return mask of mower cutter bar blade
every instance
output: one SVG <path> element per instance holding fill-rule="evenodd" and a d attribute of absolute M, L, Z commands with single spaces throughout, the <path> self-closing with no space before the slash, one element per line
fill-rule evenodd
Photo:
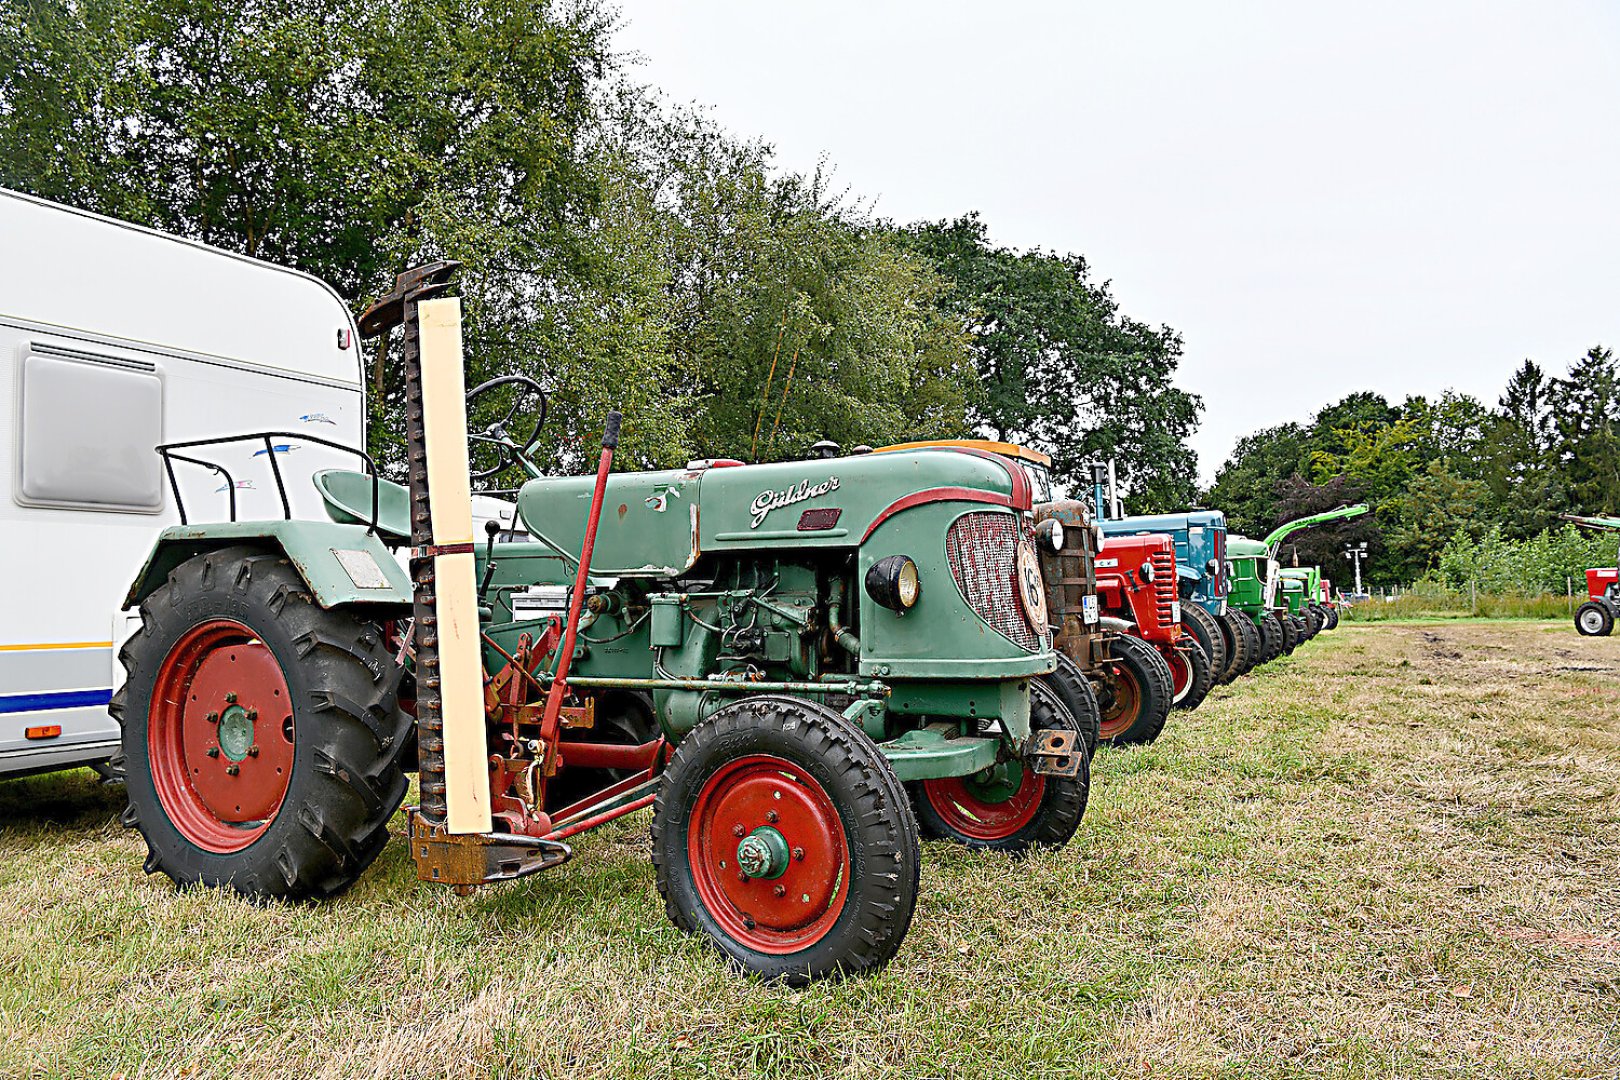
<path fill-rule="evenodd" d="M 410 848 L 420 880 L 452 885 L 461 893 L 479 885 L 511 880 L 541 871 L 568 861 L 573 856 L 570 846 L 560 841 L 500 832 L 455 834 L 428 822 L 412 807 L 407 813 Z"/>

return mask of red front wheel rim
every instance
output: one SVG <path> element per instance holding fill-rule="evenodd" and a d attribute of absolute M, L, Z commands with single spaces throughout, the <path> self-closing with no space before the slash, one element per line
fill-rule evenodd
<path fill-rule="evenodd" d="M 284 802 L 293 771 L 294 723 L 290 693 L 278 660 L 250 628 L 233 620 L 215 619 L 190 628 L 167 653 L 156 676 L 148 716 L 148 758 L 157 797 L 169 820 L 187 841 L 207 851 L 224 854 L 246 849 L 268 829 Z"/>
<path fill-rule="evenodd" d="M 930 808 L 955 833 L 975 840 L 998 841 L 1014 836 L 1031 823 L 1038 814 L 1045 789 L 1045 778 L 1016 765 L 1016 786 L 1009 796 L 998 791 L 991 797 L 989 789 L 972 777 L 957 777 L 922 781 L 921 788 Z"/>
<path fill-rule="evenodd" d="M 1140 711 L 1141 691 L 1135 680 L 1122 665 L 1115 672 L 1113 706 L 1102 719 L 1098 738 L 1106 740 L 1120 735 L 1134 725 Z"/>
<path fill-rule="evenodd" d="M 793 954 L 810 947 L 830 933 L 847 904 L 850 856 L 842 818 L 827 791 L 800 766 L 774 755 L 758 754 L 732 760 L 707 779 L 695 799 L 687 833 L 687 854 L 696 889 L 704 906 L 725 934 L 753 951 L 775 955 Z M 754 859 L 766 847 L 773 852 L 762 864 Z"/>

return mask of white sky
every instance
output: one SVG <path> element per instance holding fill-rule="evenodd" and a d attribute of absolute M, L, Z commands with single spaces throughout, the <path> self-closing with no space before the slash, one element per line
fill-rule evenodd
<path fill-rule="evenodd" d="M 1174 325 L 1187 341 L 1179 383 L 1204 397 L 1207 409 L 1194 442 L 1206 482 L 1242 434 L 1307 414 L 1350 391 L 1372 388 L 1392 398 L 1453 388 L 1494 402 L 1511 370 L 1528 355 L 1557 374 L 1595 342 L 1620 348 L 1620 3 L 1602 0 L 1311 3 L 1240 0 L 967 3 L 956 0 L 620 0 L 625 23 L 616 44 L 643 56 L 638 76 L 677 101 L 703 103 L 735 134 L 771 140 L 784 168 L 808 170 L 825 154 L 853 195 L 876 200 L 877 213 L 904 221 L 981 211 L 998 243 L 1082 252 L 1134 318 Z"/>

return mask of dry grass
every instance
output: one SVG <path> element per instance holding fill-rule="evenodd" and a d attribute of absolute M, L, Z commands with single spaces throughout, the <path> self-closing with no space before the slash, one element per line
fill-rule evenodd
<path fill-rule="evenodd" d="M 117 797 L 81 774 L 0 784 L 0 1076 L 172 1077 L 774 1076 L 1575 1077 L 1620 1076 L 1620 640 L 1582 639 L 1563 623 L 1346 626 L 1175 719 L 1156 747 L 1100 756 L 1092 807 L 1073 846 L 1020 863 L 929 845 L 917 920 L 896 963 L 877 977 L 792 991 L 743 981 L 665 922 L 648 863 L 645 815 L 585 838 L 572 865 L 465 900 L 417 883 L 398 843 L 348 896 L 328 905 L 255 907 L 216 892 L 181 893 L 141 873 L 139 841 L 116 826 Z"/>

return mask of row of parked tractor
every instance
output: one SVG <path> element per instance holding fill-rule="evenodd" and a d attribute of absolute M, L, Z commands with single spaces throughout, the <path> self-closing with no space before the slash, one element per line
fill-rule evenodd
<path fill-rule="evenodd" d="M 1067 844 L 1085 814 L 1096 747 L 1151 742 L 1174 707 L 1196 708 L 1213 688 L 1291 652 L 1339 619 L 1317 570 L 1279 566 L 1278 545 L 1296 529 L 1365 511 L 1357 506 L 1287 524 L 1259 542 L 1231 536 L 1219 511 L 1125 517 L 1101 466 L 1080 498 L 1058 497 L 1044 455 L 1002 442 L 913 444 L 764 464 L 709 459 L 662 471 L 614 472 L 620 417 L 609 413 L 594 474 L 555 477 L 536 458 L 544 391 L 518 375 L 465 391 L 459 302 L 449 294 L 450 263 L 410 271 L 358 323 L 384 356 L 393 329 L 401 327 L 407 484 L 381 479 L 375 465 L 309 475 L 326 520 L 297 518 L 274 455 L 267 456 L 283 515 L 259 521 L 197 519 L 162 531 L 125 599 L 142 624 L 119 653 L 127 677 L 110 704 L 123 736 L 114 766 L 127 782 L 125 822 L 145 837 L 147 871 L 262 898 L 335 897 L 377 859 L 416 773 L 418 802 L 406 810 L 406 835 L 419 878 L 468 892 L 567 862 L 575 836 L 650 806 L 654 879 L 675 925 L 705 938 L 743 971 L 794 982 L 877 969 L 896 954 L 915 914 L 924 836 L 1013 854 Z M 177 466 L 199 468 L 233 445 L 272 445 L 270 432 L 159 446 L 178 507 Z M 512 502 L 475 534 L 469 474 L 527 473 Z M 469 442 L 494 463 L 473 471 Z M 467 417 L 501 416 L 472 430 Z"/>
<path fill-rule="evenodd" d="M 951 441 L 900 447 L 957 446 L 997 454 L 1020 464 L 1037 493 L 1033 512 L 1058 659 L 1057 686 L 1077 687 L 1083 678 L 1095 703 L 1071 691 L 1065 703 L 1079 715 L 1095 714 L 1095 742 L 1120 746 L 1152 742 L 1162 733 L 1172 711 L 1197 709 L 1213 690 L 1285 655 L 1340 621 L 1330 582 L 1316 566 L 1281 567 L 1278 557 L 1285 540 L 1302 529 L 1367 513 L 1366 504 L 1347 506 L 1287 522 L 1259 541 L 1230 533 L 1222 511 L 1198 508 L 1178 513 L 1127 516 L 1121 512 L 1110 464 L 1091 465 L 1091 489 L 1083 499 L 1054 498 L 1048 456 L 1028 448 L 1000 442 Z"/>

